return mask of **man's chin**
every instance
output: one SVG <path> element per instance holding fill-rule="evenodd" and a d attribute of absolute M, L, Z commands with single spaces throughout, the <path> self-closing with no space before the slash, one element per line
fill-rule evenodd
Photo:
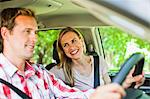
<path fill-rule="evenodd" d="M 26 58 L 26 60 L 30 60 L 33 56 L 33 54 L 29 54 L 25 56 Z"/>

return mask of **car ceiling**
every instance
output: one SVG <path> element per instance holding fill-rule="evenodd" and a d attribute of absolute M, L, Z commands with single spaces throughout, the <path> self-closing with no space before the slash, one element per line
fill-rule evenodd
<path fill-rule="evenodd" d="M 87 11 L 86 12 L 85 8 L 78 6 L 71 2 L 71 0 L 0 0 L 0 11 L 2 11 L 2 9 L 10 7 L 23 7 L 32 9 L 36 14 L 38 18 L 39 28 L 42 29 L 56 28 L 61 27 L 69 26 L 82 27 L 82 26 L 87 27 L 103 25 L 107 25 L 106 24 L 99 20 Z"/>
<path fill-rule="evenodd" d="M 126 2 L 122 3 L 120 0 L 120 4 L 118 1 L 114 0 L 107 0 L 103 1 L 99 0 L 0 0 L 0 11 L 5 8 L 12 7 L 23 7 L 32 9 L 36 14 L 38 18 L 38 21 L 39 29 L 43 30 L 47 29 L 56 28 L 60 28 L 68 26 L 77 27 L 77 28 L 86 27 L 91 27 L 109 25 L 114 25 L 125 30 L 129 30 L 128 32 L 133 35 L 139 36 L 141 38 L 150 41 L 150 20 L 149 22 L 150 17 L 148 13 L 146 17 L 148 21 L 147 21 L 146 25 L 141 24 L 139 23 L 143 21 L 135 20 L 132 19 L 138 19 L 141 17 L 133 17 L 127 16 L 126 12 L 130 11 L 130 10 L 134 9 L 133 13 L 135 9 L 137 11 L 139 10 L 135 8 L 143 8 L 134 6 L 134 8 L 130 7 L 133 5 L 140 4 L 144 2 L 147 2 L 144 4 L 148 5 L 146 9 L 140 11 L 147 11 L 147 13 L 150 9 L 150 4 L 149 0 L 145 0 L 139 1 L 141 0 L 136 0 L 137 2 L 130 0 L 126 0 L 127 5 L 125 6 L 120 6 Z M 109 19 L 108 18 L 108 14 L 111 14 L 117 16 L 118 18 L 122 18 L 122 21 L 125 21 L 131 23 L 132 25 L 136 25 L 141 28 L 145 30 L 145 32 L 141 33 L 142 32 L 139 33 L 136 28 L 128 26 L 129 25 L 123 26 L 125 24 L 122 22 L 116 23 Z M 125 9 L 125 10 L 121 10 L 116 13 L 117 12 L 113 10 L 116 6 L 119 10 L 121 8 Z M 124 8 L 129 8 L 131 9 L 126 9 L 129 11 L 124 11 L 127 10 Z M 138 21 L 140 22 L 135 22 Z"/>
<path fill-rule="evenodd" d="M 148 0 L 72 0 L 72 1 L 81 6 L 85 8 L 92 14 L 100 20 L 101 20 L 106 23 L 111 25 L 116 26 L 126 31 L 130 34 L 137 36 L 148 41 L 150 41 L 150 13 L 148 13 L 150 10 L 150 1 Z"/>

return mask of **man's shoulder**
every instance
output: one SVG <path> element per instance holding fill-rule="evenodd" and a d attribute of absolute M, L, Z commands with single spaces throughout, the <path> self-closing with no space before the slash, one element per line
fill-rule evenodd
<path fill-rule="evenodd" d="M 31 64 L 34 69 L 38 71 L 39 70 L 43 70 L 43 67 L 45 67 L 41 64 Z"/>
<path fill-rule="evenodd" d="M 32 64 L 32 66 L 35 70 L 39 72 L 40 70 L 40 72 L 44 72 L 49 73 L 49 71 L 43 66 L 45 65 L 39 64 Z"/>
<path fill-rule="evenodd" d="M 1 63 L 0 63 L 0 78 L 3 79 L 7 81 L 8 80 L 8 74 L 6 74 L 6 73 Z M 7 76 L 6 76 L 7 75 Z"/>

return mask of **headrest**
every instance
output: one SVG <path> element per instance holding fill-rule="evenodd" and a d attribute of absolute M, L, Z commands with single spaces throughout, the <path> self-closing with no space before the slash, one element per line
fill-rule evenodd
<path fill-rule="evenodd" d="M 56 62 L 57 64 L 61 62 L 60 61 L 57 49 L 57 40 L 55 40 L 53 44 L 53 58 Z"/>

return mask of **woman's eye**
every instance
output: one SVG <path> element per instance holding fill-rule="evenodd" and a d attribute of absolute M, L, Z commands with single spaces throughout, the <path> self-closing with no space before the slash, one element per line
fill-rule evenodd
<path fill-rule="evenodd" d="M 78 40 L 74 39 L 73 38 L 72 43 L 76 43 L 77 41 Z"/>
<path fill-rule="evenodd" d="M 63 46 L 63 47 L 67 47 L 68 45 L 66 42 Z"/>
<path fill-rule="evenodd" d="M 66 47 L 66 44 L 64 44 L 63 47 Z"/>

